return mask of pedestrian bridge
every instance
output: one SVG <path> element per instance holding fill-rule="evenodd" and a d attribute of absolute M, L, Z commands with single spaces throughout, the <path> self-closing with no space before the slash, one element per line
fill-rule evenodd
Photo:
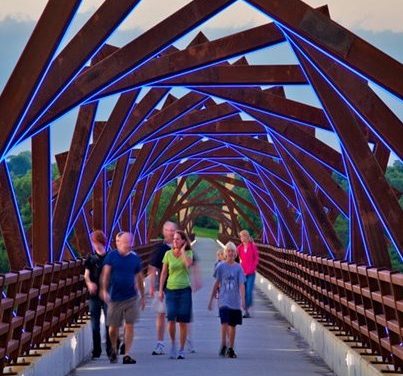
<path fill-rule="evenodd" d="M 377 337 L 367 329 L 372 326 L 371 319 L 379 325 L 386 325 L 396 331 L 397 321 L 384 321 L 385 314 L 381 312 L 375 315 L 368 308 L 364 314 L 367 321 L 360 326 L 354 319 L 363 309 L 342 289 L 371 289 L 374 296 L 373 305 L 379 300 L 378 293 L 383 301 L 396 301 L 401 313 L 401 301 L 390 295 L 386 295 L 386 287 L 381 291 L 374 289 L 374 274 L 379 284 L 385 284 L 388 278 L 373 268 L 367 268 L 366 278 L 355 278 L 352 264 L 332 265 L 327 272 L 323 269 L 320 277 L 319 267 L 307 264 L 322 261 L 309 256 L 302 257 L 304 265 L 298 266 L 295 258 L 293 268 L 289 268 L 293 252 L 285 250 L 270 251 L 259 245 L 261 260 L 255 288 L 255 301 L 251 319 L 244 319 L 243 325 L 238 328 L 235 348 L 238 354 L 238 359 L 223 359 L 218 356 L 220 337 L 217 310 L 207 311 L 207 305 L 213 282 L 212 274 L 216 251 L 219 245 L 213 239 L 197 238 L 194 249 L 200 259 L 203 287 L 194 294 L 194 322 L 192 326 L 192 339 L 196 352 L 187 354 L 186 360 L 170 360 L 167 355 L 159 356 L 150 355 L 155 344 L 155 316 L 149 301 L 135 329 L 135 340 L 131 351 L 138 363 L 134 365 L 110 364 L 105 352 L 100 359 L 91 360 L 90 355 L 92 348 L 90 325 L 85 304 L 86 295 L 82 275 L 82 268 L 64 264 L 49 265 L 44 271 L 42 285 L 37 282 L 40 272 L 29 271 L 6 274 L 3 280 L 3 296 L 1 300 L 3 337 L 7 328 L 10 341 L 5 344 L 3 351 L 12 357 L 10 365 L 3 364 L 5 374 L 42 375 L 52 368 L 52 375 L 64 375 L 72 371 L 74 375 L 109 375 L 116 371 L 123 375 L 138 372 L 142 374 L 187 375 L 194 371 L 201 375 L 215 373 L 222 375 L 252 373 L 256 375 L 364 375 L 399 374 L 391 360 L 399 364 L 400 346 L 391 343 L 395 334 L 389 335 L 389 345 L 384 337 Z M 334 285 L 333 292 L 337 289 L 340 295 L 332 292 L 331 285 L 320 297 L 319 283 L 314 281 L 315 277 Z M 400 274 L 391 275 L 399 278 L 390 278 L 391 288 L 395 291 L 401 291 L 403 284 Z M 146 263 L 149 257 L 151 246 L 136 249 Z M 374 349 L 373 343 L 383 345 L 383 355 L 390 349 L 390 354 L 382 358 Z M 9 315 L 11 300 L 16 308 L 14 317 Z M 340 273 L 350 269 L 349 278 Z M 24 315 L 26 322 L 24 331 L 22 325 Z M 350 307 L 350 313 L 345 313 L 346 307 Z M 36 299 L 41 290 L 41 299 Z M 30 329 L 35 316 L 35 325 Z"/>
<path fill-rule="evenodd" d="M 0 98 L 0 258 L 4 274 L 0 274 L 0 371 L 11 373 L 29 363 L 38 365 L 37 374 L 69 372 L 86 356 L 90 338 L 86 333 L 87 292 L 83 279 L 83 258 L 93 251 L 89 235 L 94 230 L 103 230 L 111 249 L 118 231 L 133 233 L 135 247 L 146 265 L 164 222 L 172 219 L 190 236 L 199 222 L 209 222 L 220 228 L 219 239 L 224 243 L 246 227 L 256 240 L 261 254 L 254 316 L 239 329 L 237 361 L 217 359 L 218 318 L 205 310 L 215 243 L 200 238 L 195 245 L 202 259 L 205 287 L 195 295 L 194 341 L 198 351 L 180 363 L 149 356 L 153 343 L 153 315 L 148 307 L 139 325 L 134 351 L 138 359 L 137 368 L 146 372 L 189 373 L 188 366 L 199 373 L 216 372 L 294 373 L 314 374 L 330 372 L 315 358 L 318 353 L 337 375 L 370 375 L 378 369 L 391 373 L 403 370 L 403 246 L 403 219 L 401 184 L 389 174 L 400 176 L 403 164 L 401 101 L 403 90 L 403 65 L 333 20 L 328 6 L 314 8 L 301 0 L 192 0 L 148 29 L 126 35 L 125 18 L 132 13 L 136 22 L 141 19 L 139 0 L 106 0 L 82 19 L 79 0 L 49 0 L 2 91 Z M 241 19 L 245 14 L 244 7 L 264 18 L 258 26 L 237 27 L 211 34 L 205 23 L 228 16 L 227 9 Z M 75 373 L 112 372 L 107 360 L 81 365 Z M 29 154 L 24 163 L 13 154 L 19 148 Z M 52 138 L 67 142 L 58 148 Z M 34 369 L 21 368 L 25 376 Z"/>
<path fill-rule="evenodd" d="M 244 319 L 242 327 L 238 327 L 236 343 L 238 359 L 225 359 L 219 358 L 218 353 L 220 345 L 220 327 L 216 309 L 210 312 L 207 308 L 213 282 L 212 276 L 216 250 L 218 245 L 213 240 L 201 238 L 197 241 L 194 248 L 200 258 L 200 262 L 203 279 L 203 288 L 193 295 L 194 303 L 194 322 L 192 326 L 192 336 L 196 353 L 187 355 L 185 360 L 172 360 L 167 356 L 152 356 L 151 352 L 155 344 L 155 316 L 150 306 L 148 305 L 135 329 L 135 339 L 133 347 L 133 353 L 137 361 L 137 365 L 122 365 L 121 361 L 117 364 L 110 364 L 105 354 L 100 360 L 89 361 L 78 367 L 74 374 L 75 376 L 110 375 L 114 372 L 124 375 L 140 374 L 145 375 L 189 375 L 193 373 L 200 375 L 209 375 L 213 373 L 219 375 L 249 374 L 258 376 L 269 375 L 331 375 L 332 373 L 296 332 L 292 332 L 288 329 L 290 325 L 278 312 L 264 294 L 257 289 L 255 295 L 255 303 L 252 319 Z M 167 335 L 165 343 L 168 352 L 170 347 Z"/>

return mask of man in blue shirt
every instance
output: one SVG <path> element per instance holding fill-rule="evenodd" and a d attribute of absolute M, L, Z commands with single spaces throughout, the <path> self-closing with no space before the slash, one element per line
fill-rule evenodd
<path fill-rule="evenodd" d="M 102 286 L 101 295 L 108 306 L 107 324 L 109 327 L 109 333 L 112 346 L 112 350 L 110 358 L 111 363 L 117 363 L 117 344 L 119 328 L 125 320 L 124 332 L 125 354 L 123 358 L 123 364 L 134 364 L 137 362 L 128 354 L 132 345 L 134 333 L 134 323 L 138 320 L 140 307 L 143 310 L 145 306 L 144 289 L 141 259 L 132 251 L 133 239 L 132 233 L 124 232 L 118 234 L 116 241 L 117 246 L 117 250 L 108 253 L 105 259 L 101 277 Z"/>

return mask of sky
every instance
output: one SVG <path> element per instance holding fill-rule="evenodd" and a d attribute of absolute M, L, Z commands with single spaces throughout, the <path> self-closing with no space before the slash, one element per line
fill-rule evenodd
<path fill-rule="evenodd" d="M 326 1 L 316 0 L 304 0 L 313 7 L 328 4 L 330 10 L 331 18 L 402 63 L 403 61 L 403 0 L 330 0 Z M 0 92 L 3 89 L 32 31 L 46 4 L 47 0 L 0 0 Z M 237 1 L 228 8 L 178 41 L 175 46 L 183 48 L 199 30 L 203 31 L 211 40 L 269 22 L 270 18 L 257 11 L 244 1 Z M 142 0 L 110 38 L 107 42 L 120 47 L 191 1 L 189 0 Z M 52 152 L 56 154 L 68 149 L 78 110 L 73 110 L 52 125 Z M 247 55 L 250 64 L 295 64 L 296 60 L 288 45 L 284 44 Z M 76 16 L 60 48 L 62 48 L 101 4 L 103 0 L 83 0 Z M 285 89 L 289 98 L 317 106 L 321 106 L 310 87 L 294 87 Z M 370 85 L 400 119 L 403 119 L 403 105 L 401 101 L 375 85 Z M 97 120 L 107 119 L 112 107 L 116 100 L 116 96 L 102 100 Z M 322 139 L 336 149 L 338 148 L 335 137 L 326 132 L 317 132 L 317 137 Z M 14 149 L 9 154 L 14 154 L 30 148 L 29 140 Z M 185 91 L 177 90 L 176 94 L 181 96 Z M 390 163 L 396 158 L 392 157 Z"/>

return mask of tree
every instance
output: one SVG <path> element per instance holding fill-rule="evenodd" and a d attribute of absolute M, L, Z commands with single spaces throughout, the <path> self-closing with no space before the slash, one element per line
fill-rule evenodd
<path fill-rule="evenodd" d="M 25 175 L 28 171 L 32 169 L 32 163 L 31 152 L 29 151 L 24 151 L 17 155 L 12 155 L 8 157 L 7 162 L 8 167 L 12 176 L 20 177 Z"/>

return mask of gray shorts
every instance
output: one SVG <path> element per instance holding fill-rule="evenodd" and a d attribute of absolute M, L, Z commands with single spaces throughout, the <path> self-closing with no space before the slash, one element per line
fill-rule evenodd
<path fill-rule="evenodd" d="M 108 303 L 108 309 L 106 321 L 107 326 L 117 327 L 121 326 L 124 320 L 126 324 L 133 324 L 138 321 L 140 309 L 139 304 L 139 299 L 136 298 L 138 297 L 134 297 L 123 301 L 117 301 Z"/>

